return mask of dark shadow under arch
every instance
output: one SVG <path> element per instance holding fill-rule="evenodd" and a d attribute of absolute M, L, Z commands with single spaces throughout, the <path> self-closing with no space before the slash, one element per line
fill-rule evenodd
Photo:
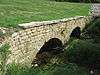
<path fill-rule="evenodd" d="M 50 63 L 50 59 L 57 54 L 59 54 L 63 52 L 63 44 L 61 40 L 57 38 L 53 38 L 51 39 L 44 43 L 44 44 L 40 49 L 38 53 L 36 54 L 35 58 L 32 62 L 31 65 L 32 63 L 32 67 L 34 67 L 37 63 L 38 66 L 42 66 L 48 63 L 49 61 Z"/>
<path fill-rule="evenodd" d="M 76 27 L 72 32 L 70 36 L 71 37 L 80 38 L 81 32 L 81 31 L 80 27 Z"/>
<path fill-rule="evenodd" d="M 62 51 L 63 47 L 63 44 L 61 40 L 57 38 L 53 38 L 44 43 L 44 45 L 43 45 L 38 53 L 39 54 L 43 52 L 47 52 L 56 51 L 60 52 L 58 51 Z"/>

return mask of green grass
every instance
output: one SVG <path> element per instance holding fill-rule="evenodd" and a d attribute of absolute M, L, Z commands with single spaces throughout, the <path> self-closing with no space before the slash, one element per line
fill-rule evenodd
<path fill-rule="evenodd" d="M 0 0 L 0 26 L 7 27 L 15 27 L 20 23 L 24 23 L 34 21 L 52 20 L 56 19 L 67 18 L 67 17 L 80 16 L 88 15 L 89 8 L 89 4 L 72 3 L 64 2 L 57 2 L 50 0 L 52 1 L 48 0 Z"/>
<path fill-rule="evenodd" d="M 88 72 L 89 74 L 88 69 L 81 67 L 80 67 L 75 64 L 70 63 L 68 64 L 62 64 L 56 65 L 58 64 L 50 65 L 46 68 L 47 67 L 43 68 L 37 67 L 36 68 L 32 68 L 24 67 L 14 64 L 9 65 L 7 68 L 7 70 L 6 75 L 74 75 L 72 74 L 77 75 L 89 75 Z"/>
<path fill-rule="evenodd" d="M 5 44 L 1 46 L 0 49 L 0 75 L 4 75 L 6 70 L 6 64 L 7 58 L 10 53 L 9 48 L 10 48 L 9 44 Z"/>

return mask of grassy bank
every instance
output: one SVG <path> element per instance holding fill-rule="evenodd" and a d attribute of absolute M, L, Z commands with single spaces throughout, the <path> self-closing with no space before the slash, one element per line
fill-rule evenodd
<path fill-rule="evenodd" d="M 87 4 L 74 3 L 62 2 L 57 2 L 50 0 L 52 1 L 48 0 L 0 0 L 0 26 L 9 27 L 16 27 L 19 23 L 23 23 L 27 22 L 36 21 L 51 20 L 64 18 L 68 17 L 79 16 L 88 15 L 89 7 L 89 5 Z"/>

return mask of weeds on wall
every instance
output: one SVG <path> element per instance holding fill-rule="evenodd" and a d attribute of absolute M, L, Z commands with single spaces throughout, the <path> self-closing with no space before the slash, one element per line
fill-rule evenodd
<path fill-rule="evenodd" d="M 10 53 L 9 48 L 11 47 L 7 44 L 5 44 L 1 46 L 0 49 L 0 73 L 1 75 L 5 75 L 6 71 L 6 64 L 7 58 Z"/>
<path fill-rule="evenodd" d="M 0 32 L 0 37 L 4 36 L 5 34 L 2 32 Z"/>

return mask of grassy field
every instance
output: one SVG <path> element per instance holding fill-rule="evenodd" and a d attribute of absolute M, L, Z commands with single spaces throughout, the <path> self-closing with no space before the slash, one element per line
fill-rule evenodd
<path fill-rule="evenodd" d="M 76 16 L 80 15 L 84 16 L 82 15 L 88 15 L 89 7 L 89 5 L 87 4 L 72 3 L 64 2 L 57 2 L 50 0 L 52 1 L 48 0 L 0 0 L 0 26 L 7 27 L 15 27 L 20 23 L 30 22 L 33 21 L 37 21 L 50 20 L 59 19 L 63 18 Z"/>

